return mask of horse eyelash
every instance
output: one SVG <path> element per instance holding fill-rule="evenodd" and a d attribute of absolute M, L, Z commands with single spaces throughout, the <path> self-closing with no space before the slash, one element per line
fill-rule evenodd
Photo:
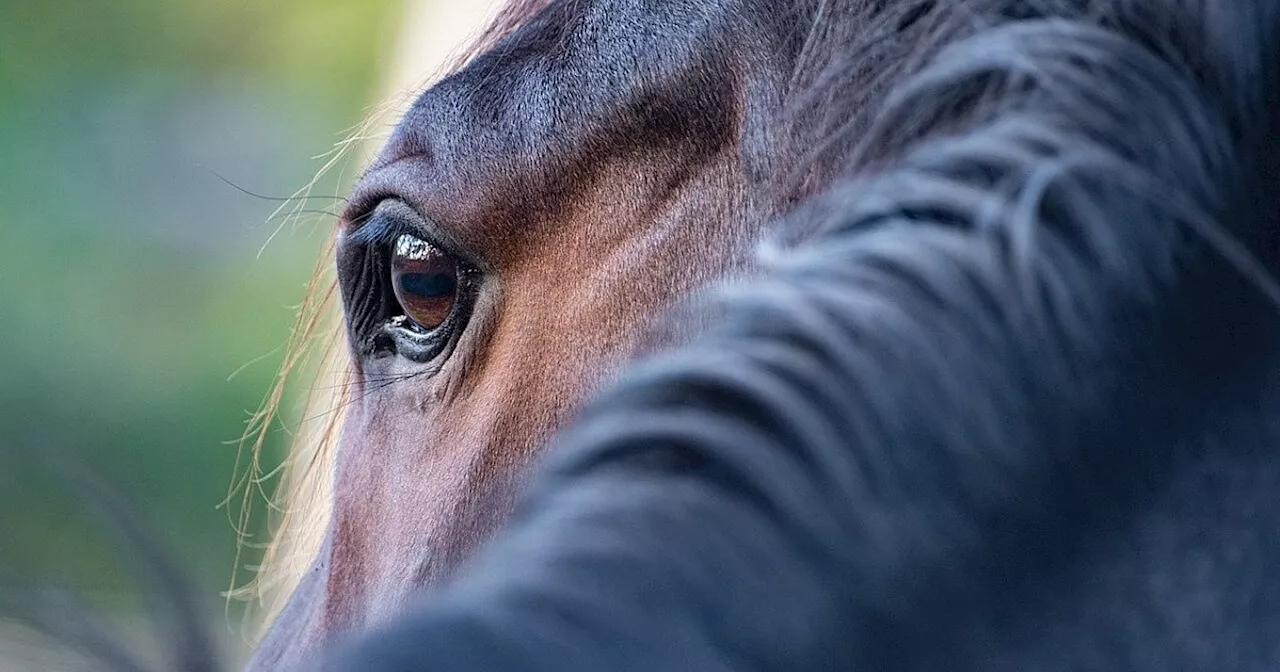
<path fill-rule="evenodd" d="M 399 236 L 407 234 L 421 239 L 422 234 L 397 218 L 391 217 L 373 217 L 371 212 L 366 222 L 347 235 L 349 241 L 357 245 L 368 246 L 393 243 Z"/>

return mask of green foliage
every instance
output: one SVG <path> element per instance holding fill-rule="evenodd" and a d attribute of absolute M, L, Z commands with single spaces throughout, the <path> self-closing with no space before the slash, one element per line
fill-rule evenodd
<path fill-rule="evenodd" d="M 308 181 L 320 165 L 314 160 L 361 119 L 374 94 L 380 44 L 394 16 L 392 2 L 362 0 L 280 0 L 272 3 L 205 0 L 39 0 L 0 7 L 0 256 L 0 440 L 9 450 L 0 450 L 0 560 L 32 579 L 68 579 L 100 591 L 124 590 L 130 578 L 76 498 L 32 467 L 48 450 L 81 450 L 155 522 L 196 575 L 214 605 L 231 574 L 235 539 L 227 510 L 215 508 L 226 495 L 244 422 L 270 386 L 297 303 L 331 218 L 318 214 L 315 225 L 287 231 L 258 254 L 279 222 L 263 223 L 278 203 L 253 198 L 223 182 L 221 175 L 249 190 L 282 197 Z M 332 197 L 346 187 L 335 174 L 315 191 Z M 277 428 L 267 446 L 278 459 L 287 435 Z M 333 209 L 334 200 L 316 200 L 307 207 Z"/>
<path fill-rule="evenodd" d="M 370 68 L 395 17 L 389 0 L 276 0 L 272 2 L 231 2 L 212 0 L 41 0 L 4 3 L 0 32 L 0 80 L 43 88 L 82 78 L 114 80 L 144 72 L 198 77 L 204 84 L 219 78 L 250 77 L 267 81 L 288 92 L 319 93 L 333 100 L 355 101 L 358 106 L 367 100 Z"/>

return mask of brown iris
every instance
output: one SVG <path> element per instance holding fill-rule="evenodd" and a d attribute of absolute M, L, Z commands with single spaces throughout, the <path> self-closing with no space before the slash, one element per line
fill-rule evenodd
<path fill-rule="evenodd" d="M 405 234 L 398 237 L 393 245 L 391 269 L 393 291 L 406 316 L 419 327 L 428 331 L 438 328 L 450 316 L 457 298 L 458 284 L 458 267 L 453 258 L 429 243 L 411 235 Z"/>

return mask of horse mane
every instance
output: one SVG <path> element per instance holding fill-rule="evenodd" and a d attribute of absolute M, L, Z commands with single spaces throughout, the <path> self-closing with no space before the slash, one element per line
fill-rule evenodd
<path fill-rule="evenodd" d="M 1076 669 L 1129 660 L 1168 670 L 1179 646 L 1200 646 L 1226 661 L 1234 641 L 1179 639 L 1180 630 L 1145 626 L 1148 615 L 1115 594 L 1119 624 L 1071 611 L 1074 597 L 1039 580 L 1093 567 L 1089 553 L 1096 537 L 1125 532 L 1188 461 L 1259 459 L 1275 421 L 1257 422 L 1267 389 L 1275 389 L 1280 296 L 1274 279 L 1280 108 L 1280 4 L 1213 0 L 867 0 L 822 4 L 832 24 L 816 27 L 793 92 L 791 134 L 798 159 L 777 193 L 803 205 L 781 222 L 758 280 L 723 294 L 716 324 L 694 342 L 633 368 L 556 441 L 530 499 L 472 570 L 409 617 L 364 640 L 333 662 L 333 669 L 861 669 Z M 1036 652 L 1020 619 L 1028 614 L 1077 617 L 1085 634 L 1055 633 L 1049 651 Z M 1240 501 L 1252 524 L 1275 508 Z M 1087 634 L 1114 625 L 1105 641 Z M 1233 631 L 1249 623 L 1214 622 Z"/>
<path fill-rule="evenodd" d="M 248 422 L 237 463 L 247 463 L 233 479 L 225 504 L 237 500 L 239 508 L 232 521 L 240 537 L 228 597 L 247 601 L 261 611 L 260 628 L 270 623 L 320 548 L 328 524 L 333 456 L 351 396 L 353 380 L 337 303 L 337 284 L 332 269 L 335 239 L 332 235 L 319 255 L 298 310 L 274 384 Z M 439 77 L 455 72 L 539 13 L 551 0 L 507 0 L 478 34 L 447 61 Z M 264 450 L 269 433 L 275 430 L 283 412 L 280 406 L 297 377 L 310 381 L 287 453 L 279 465 L 264 469 Z M 362 141 L 369 139 L 368 132 L 375 119 L 395 103 L 391 100 L 372 110 L 365 122 L 357 126 L 300 194 L 305 192 Z M 271 538 L 264 544 L 253 541 L 249 531 L 254 523 L 254 501 L 260 497 L 266 501 L 270 515 Z M 252 568 L 253 578 L 241 586 L 238 577 L 243 551 L 248 547 L 265 548 L 261 562 Z M 272 494 L 263 489 L 276 475 L 281 479 Z"/>
<path fill-rule="evenodd" d="M 1193 33 L 1177 23 L 1175 16 L 1200 13 L 1222 21 L 1233 15 L 1230 9 L 1198 8 L 1199 0 L 909 0 L 820 0 L 817 19 L 794 75 L 786 120 L 789 155 L 795 158 L 790 170 L 782 175 L 776 196 L 792 202 L 823 190 L 833 180 L 879 171 L 905 155 L 907 150 L 943 134 L 957 134 L 971 128 L 978 119 L 996 113 L 1014 97 L 1007 73 L 993 72 L 973 77 L 962 90 L 948 91 L 948 99 L 929 104 L 930 118 L 913 119 L 910 127 L 895 133 L 872 127 L 886 104 L 886 95 L 922 70 L 940 51 L 1003 22 L 1040 16 L 1095 24 L 1133 36 L 1148 32 L 1143 44 L 1178 66 L 1193 68 L 1212 67 L 1214 58 L 1183 47 L 1215 36 Z M 1120 23 L 1151 22 L 1150 30 Z M 1202 73 L 1226 79 L 1233 73 Z"/>

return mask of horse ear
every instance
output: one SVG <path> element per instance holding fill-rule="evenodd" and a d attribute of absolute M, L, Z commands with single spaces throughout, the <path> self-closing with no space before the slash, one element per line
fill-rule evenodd
<path fill-rule="evenodd" d="M 78 662 L 114 672 L 140 672 L 154 668 L 179 672 L 213 672 L 222 668 L 220 652 L 212 629 L 197 604 L 197 591 L 180 564 L 154 532 L 156 528 L 115 488 L 96 475 L 83 455 L 54 449 L 45 451 L 39 460 L 20 460 L 26 467 L 44 472 L 76 500 L 76 509 L 83 512 L 104 534 L 111 550 L 129 569 L 146 604 L 149 629 L 153 630 L 158 654 L 166 657 L 163 666 L 152 666 L 136 640 L 115 629 L 73 589 L 24 580 L 12 572 L 0 573 L 0 620 L 9 619 L 21 628 L 42 636 L 53 648 L 45 653 L 61 656 L 57 649 L 67 650 Z"/>

